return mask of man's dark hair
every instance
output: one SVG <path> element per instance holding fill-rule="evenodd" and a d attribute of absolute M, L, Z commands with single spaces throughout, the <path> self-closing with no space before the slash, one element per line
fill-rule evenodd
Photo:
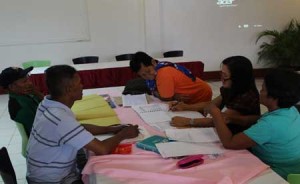
<path fill-rule="evenodd" d="M 230 98 L 233 98 L 237 96 L 245 93 L 250 90 L 256 91 L 258 95 L 258 91 L 255 84 L 255 81 L 253 73 L 253 69 L 251 61 L 247 58 L 243 56 L 233 56 L 227 58 L 222 61 L 222 64 L 227 66 L 229 70 L 230 74 L 230 78 L 232 82 L 232 85 L 230 91 Z"/>
<path fill-rule="evenodd" d="M 278 106 L 281 108 L 288 108 L 296 104 L 300 99 L 300 75 L 297 73 L 293 71 L 289 70 L 277 69 L 272 69 L 264 78 L 264 83 L 267 90 L 267 94 L 268 96 L 278 100 Z"/>
<path fill-rule="evenodd" d="M 145 65 L 146 66 L 151 66 L 152 64 L 152 60 L 153 58 L 144 52 L 143 52 L 140 51 L 135 53 L 130 61 L 130 67 L 132 71 L 136 73 L 140 70 L 141 66 L 141 64 Z"/>
<path fill-rule="evenodd" d="M 45 72 L 46 76 L 46 82 L 49 92 L 50 96 L 54 98 L 62 96 L 64 93 L 65 86 L 69 84 L 70 80 L 72 80 L 77 72 L 76 69 L 68 65 L 57 65 L 49 67 Z"/>

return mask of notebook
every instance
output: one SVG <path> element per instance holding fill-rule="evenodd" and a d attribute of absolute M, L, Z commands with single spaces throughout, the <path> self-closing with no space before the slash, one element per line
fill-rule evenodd
<path fill-rule="evenodd" d="M 137 112 L 142 119 L 147 123 L 151 125 L 151 124 L 159 122 L 166 122 L 171 120 L 171 117 L 165 112 L 168 111 L 168 105 L 166 104 L 149 104 L 147 105 L 133 106 L 132 109 Z"/>
<path fill-rule="evenodd" d="M 138 148 L 146 150 L 155 152 L 159 154 L 159 152 L 156 146 L 154 145 L 158 143 L 163 143 L 171 141 L 168 138 L 156 135 L 154 135 L 152 136 L 147 138 L 143 140 L 136 143 L 136 147 L 138 147 Z"/>

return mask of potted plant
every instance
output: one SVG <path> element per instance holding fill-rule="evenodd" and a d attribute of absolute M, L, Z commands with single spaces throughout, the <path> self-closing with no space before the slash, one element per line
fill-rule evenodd
<path fill-rule="evenodd" d="M 299 68 L 300 64 L 300 25 L 297 21 L 293 19 L 285 29 L 281 31 L 273 30 L 267 30 L 260 33 L 257 38 L 256 43 L 263 37 L 271 38 L 269 43 L 263 42 L 260 46 L 260 50 L 258 53 L 259 59 L 258 57 L 258 62 L 263 62 L 265 66 L 278 67 Z"/>

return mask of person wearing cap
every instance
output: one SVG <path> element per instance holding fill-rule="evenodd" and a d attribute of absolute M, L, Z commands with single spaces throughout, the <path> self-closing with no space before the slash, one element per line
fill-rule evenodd
<path fill-rule="evenodd" d="M 25 69 L 14 67 L 8 67 L 1 72 L 0 77 L 0 84 L 3 88 L 3 89 L 7 90 L 9 94 L 8 109 L 10 116 L 10 118 L 16 122 L 21 123 L 24 127 L 26 133 L 28 137 L 29 137 L 36 112 L 38 105 L 43 98 L 43 93 L 39 92 L 29 79 L 27 74 L 34 68 L 32 67 Z"/>

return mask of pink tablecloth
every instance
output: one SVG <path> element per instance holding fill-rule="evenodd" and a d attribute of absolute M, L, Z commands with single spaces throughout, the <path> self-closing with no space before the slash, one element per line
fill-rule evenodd
<path fill-rule="evenodd" d="M 269 167 L 246 150 L 236 151 L 228 150 L 221 156 L 215 159 L 206 158 L 204 164 L 188 169 L 178 169 L 176 166 L 177 159 L 164 159 L 159 155 L 155 153 L 134 148 L 132 154 L 128 155 L 119 155 L 117 154 L 101 156 L 91 156 L 83 171 L 83 180 L 88 184 L 88 175 L 93 174 L 100 174 L 125 184 L 167 184 L 171 183 L 182 184 L 198 184 L 202 183 L 207 184 L 235 184 L 244 183 L 251 178 L 257 175 Z M 142 125 L 148 130 L 150 134 L 158 134 L 162 135 L 163 133 L 153 129 L 144 123 L 132 109 L 128 108 L 117 108 L 116 111 L 123 123 L 130 123 Z"/>

